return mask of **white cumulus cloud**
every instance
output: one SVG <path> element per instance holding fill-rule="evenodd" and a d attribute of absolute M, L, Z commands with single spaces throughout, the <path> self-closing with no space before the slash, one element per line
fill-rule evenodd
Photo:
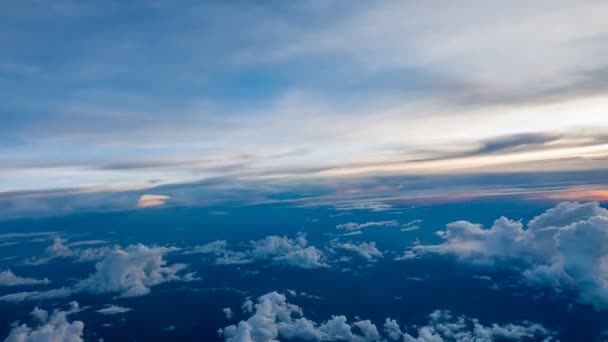
<path fill-rule="evenodd" d="M 374 261 L 378 259 L 383 257 L 383 253 L 377 248 L 375 242 L 370 242 L 354 243 L 350 242 L 344 243 L 338 243 L 337 241 L 333 241 L 332 248 L 352 253 L 368 261 Z"/>
<path fill-rule="evenodd" d="M 283 294 L 272 292 L 259 297 L 255 305 L 249 300 L 244 303 L 245 313 L 252 313 L 249 318 L 219 330 L 226 342 L 272 342 L 288 340 L 309 341 L 339 341 L 362 342 L 384 341 L 388 340 L 413 342 L 468 341 L 487 342 L 508 340 L 517 341 L 545 339 L 550 342 L 554 333 L 538 324 L 527 322 L 519 324 L 494 324 L 487 326 L 481 324 L 479 320 L 463 316 L 455 317 L 448 311 L 437 310 L 431 314 L 428 325 L 422 327 L 410 326 L 402 326 L 395 320 L 387 318 L 382 330 L 369 320 L 356 320 L 350 324 L 344 315 L 335 315 L 325 322 L 316 322 L 305 317 L 303 311 L 299 306 L 289 303 Z"/>
<path fill-rule="evenodd" d="M 95 294 L 116 294 L 122 297 L 128 297 L 145 295 L 149 293 L 151 287 L 170 281 L 188 281 L 194 279 L 194 275 L 190 273 L 182 275 L 178 274 L 187 266 L 183 264 L 168 265 L 163 257 L 174 249 L 163 247 L 150 247 L 140 244 L 121 248 L 116 246 L 100 261 L 95 266 L 95 271 L 89 277 L 79 281 L 71 287 L 66 287 L 44 291 L 23 292 L 5 295 L 0 297 L 0 301 L 41 300 L 45 299 L 67 297 L 74 293 L 83 292 Z"/>
<path fill-rule="evenodd" d="M 236 251 L 228 248 L 228 244 L 224 241 L 217 241 L 196 247 L 185 253 L 197 253 L 214 255 L 216 264 L 245 264 L 257 261 L 268 261 L 274 264 L 302 268 L 314 268 L 329 267 L 325 261 L 325 253 L 314 246 L 308 246 L 308 242 L 304 234 L 300 234 L 295 238 L 289 238 L 285 236 L 278 236 L 274 235 L 268 236 L 262 239 L 249 242 L 245 249 Z"/>
<path fill-rule="evenodd" d="M 520 273 L 526 282 L 551 287 L 558 291 L 566 289 L 577 292 L 579 301 L 603 309 L 608 308 L 608 211 L 595 202 L 583 203 L 564 202 L 534 218 L 526 225 L 519 221 L 513 221 L 501 216 L 489 229 L 466 221 L 459 221 L 448 224 L 446 230 L 437 233 L 445 240 L 439 245 L 417 245 L 408 250 L 401 259 L 416 258 L 428 253 L 453 255 L 466 262 L 504 267 L 508 265 L 518 268 L 523 266 Z"/>
<path fill-rule="evenodd" d="M 31 327 L 27 324 L 15 325 L 11 330 L 8 337 L 3 341 L 8 342 L 83 342 L 83 337 L 84 323 L 81 321 L 68 322 L 67 316 L 78 311 L 79 307 L 77 302 L 71 302 L 71 308 L 65 311 L 56 310 L 51 313 L 36 307 L 31 314 L 39 325 Z"/>

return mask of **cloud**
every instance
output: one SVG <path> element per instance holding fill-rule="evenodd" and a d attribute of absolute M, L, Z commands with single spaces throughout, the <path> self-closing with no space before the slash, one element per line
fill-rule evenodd
<path fill-rule="evenodd" d="M 566 189 L 561 191 L 553 191 L 541 192 L 536 194 L 532 194 L 528 197 L 535 199 L 543 199 L 556 200 L 565 201 L 563 200 L 572 201 L 589 201 L 608 202 L 608 190 L 604 189 L 574 189 L 570 190 Z"/>
<path fill-rule="evenodd" d="M 130 311 L 133 309 L 129 308 L 115 305 L 111 304 L 113 305 L 108 305 L 105 307 L 96 311 L 99 313 L 105 315 L 115 315 L 125 313 Z"/>
<path fill-rule="evenodd" d="M 222 254 L 226 252 L 228 245 L 225 240 L 218 240 L 202 245 L 196 246 L 189 250 L 184 251 L 184 254 Z"/>
<path fill-rule="evenodd" d="M 227 241 L 217 241 L 195 247 L 185 253 L 195 253 L 210 254 L 214 256 L 216 264 L 230 265 L 231 264 L 246 264 L 258 261 L 269 261 L 273 264 L 301 268 L 315 268 L 328 267 L 324 260 L 325 254 L 320 250 L 313 246 L 308 246 L 308 242 L 304 234 L 299 234 L 296 238 L 292 239 L 285 236 L 284 237 L 272 235 L 259 240 L 251 241 L 246 245 L 244 250 L 235 251 L 228 249 Z"/>
<path fill-rule="evenodd" d="M 405 232 L 415 231 L 420 229 L 420 228 L 419 224 L 423 222 L 422 221 L 421 219 L 415 219 L 417 220 L 413 220 L 403 225 L 400 231 Z"/>
<path fill-rule="evenodd" d="M 91 241 L 78 242 L 67 244 L 65 239 L 55 237 L 51 245 L 45 249 L 44 255 L 40 257 L 36 257 L 36 256 L 26 260 L 25 263 L 29 265 L 36 265 L 45 264 L 57 258 L 74 258 L 76 262 L 84 262 L 100 260 L 106 256 L 113 248 L 106 246 L 87 248 L 78 248 L 74 249 L 73 247 L 84 246 L 91 244 Z M 95 239 L 94 244 L 103 243 L 103 242 Z"/>
<path fill-rule="evenodd" d="M 351 222 L 337 225 L 336 228 L 339 229 L 349 231 L 357 230 L 361 230 L 366 228 L 377 227 L 395 227 L 399 226 L 398 221 L 394 220 L 388 220 L 386 221 L 372 221 L 363 223 L 359 223 Z"/>
<path fill-rule="evenodd" d="M 163 195 L 147 194 L 143 194 L 145 195 L 141 195 L 137 203 L 137 207 L 140 208 L 145 208 L 150 207 L 161 206 L 165 204 L 170 198 L 170 196 Z"/>
<path fill-rule="evenodd" d="M 48 284 L 51 282 L 47 278 L 41 279 L 30 278 L 22 277 L 16 275 L 10 270 L 6 270 L 4 271 L 0 271 L 0 286 L 10 286 L 27 285 Z"/>
<path fill-rule="evenodd" d="M 316 322 L 305 317 L 303 310 L 299 306 L 289 303 L 284 295 L 276 292 L 270 292 L 258 298 L 255 305 L 248 299 L 243 305 L 246 313 L 252 313 L 248 319 L 220 330 L 226 342 L 269 342 L 281 340 L 330 341 L 368 342 L 386 340 L 420 342 L 426 341 L 430 342 L 447 340 L 488 342 L 496 340 L 536 340 L 544 337 L 548 342 L 554 333 L 537 324 L 526 322 L 519 324 L 493 324 L 489 326 L 485 326 L 476 319 L 468 318 L 464 316 L 453 317 L 449 311 L 436 311 L 431 314 L 428 325 L 421 327 L 409 326 L 402 329 L 397 321 L 389 318 L 386 319 L 382 330 L 369 320 L 359 320 L 349 323 L 347 318 L 342 315 L 333 315 L 331 319 L 321 322 Z M 415 331 L 414 336 L 404 331 Z"/>
<path fill-rule="evenodd" d="M 368 261 L 374 261 L 378 259 L 383 257 L 383 253 L 376 247 L 376 243 L 374 242 L 350 243 L 352 242 L 344 243 L 340 243 L 334 240 L 331 245 L 331 248 L 348 252 L 353 253 L 364 259 Z"/>
<path fill-rule="evenodd" d="M 72 288 L 64 287 L 60 288 L 42 291 L 24 291 L 0 296 L 0 301 L 9 302 L 36 301 L 48 300 L 51 299 L 66 298 L 72 295 L 74 292 Z"/>
<path fill-rule="evenodd" d="M 509 323 L 504 325 L 494 324 L 487 326 L 482 325 L 478 319 L 462 316 L 454 317 L 450 311 L 444 310 L 437 310 L 429 315 L 429 322 L 425 326 L 409 329 L 417 332 L 411 334 L 402 332 L 401 331 L 396 321 L 389 319 L 385 320 L 384 329 L 390 339 L 396 341 L 401 340 L 407 342 L 428 342 L 449 340 L 460 341 L 477 341 L 481 342 L 500 341 L 519 341 L 532 340 L 553 341 L 555 333 L 543 327 L 542 325 L 525 321 L 520 324 Z"/>
<path fill-rule="evenodd" d="M 548 143 L 557 141 L 560 137 L 557 135 L 552 135 L 544 133 L 521 133 L 509 135 L 501 136 L 482 141 L 482 145 L 472 153 L 475 154 L 482 154 L 502 152 L 517 149 L 542 146 Z"/>
<path fill-rule="evenodd" d="M 487 229 L 478 224 L 474 224 L 466 221 L 459 221 L 448 224 L 446 230 L 437 232 L 444 241 L 439 245 L 414 245 L 400 259 L 418 258 L 428 253 L 454 255 L 464 262 L 484 265 L 490 267 L 510 267 L 521 271 L 522 279 L 531 284 L 547 286 L 557 291 L 568 290 L 576 291 L 580 302 L 590 304 L 599 309 L 608 309 L 608 211 L 595 202 L 584 203 L 564 202 L 534 218 L 528 223 L 526 228 L 522 222 L 510 220 L 504 217 L 497 219 L 491 227 Z"/>
<path fill-rule="evenodd" d="M 222 310 L 226 319 L 232 319 L 233 317 L 233 313 L 231 308 L 229 307 L 225 307 L 227 308 L 223 308 Z"/>
<path fill-rule="evenodd" d="M 37 326 L 31 327 L 25 324 L 17 325 L 12 328 L 9 334 L 4 341 L 7 342 L 52 342 L 56 341 L 69 342 L 83 342 L 84 323 L 80 321 L 69 322 L 66 317 L 71 314 L 79 311 L 79 306 L 77 302 L 71 302 L 71 308 L 65 311 L 55 310 L 50 314 L 46 311 L 36 307 L 31 314 L 37 322 Z"/>
<path fill-rule="evenodd" d="M 85 292 L 93 294 L 115 294 L 121 297 L 129 297 L 145 295 L 149 293 L 151 287 L 170 281 L 189 281 L 195 279 L 193 272 L 182 275 L 178 274 L 187 267 L 183 264 L 175 264 L 168 266 L 163 257 L 175 249 L 163 247 L 150 247 L 140 244 L 129 246 L 123 249 L 117 246 L 110 250 L 102 260 L 96 263 L 94 273 L 70 287 L 66 287 L 44 291 L 23 292 L 5 295 L 0 297 L 0 301 L 11 301 L 38 300 L 67 297 L 75 293 Z"/>
<path fill-rule="evenodd" d="M 172 250 L 171 248 L 159 247 L 148 247 L 141 244 L 129 246 L 124 249 L 116 248 L 102 260 L 95 265 L 96 271 L 89 277 L 80 281 L 74 286 L 74 290 L 78 292 L 83 291 L 95 294 L 116 293 L 123 297 L 139 296 L 148 294 L 151 287 L 168 281 L 183 280 L 187 279 L 177 274 L 187 266 L 182 264 L 174 264 L 169 267 L 162 257 Z"/>
<path fill-rule="evenodd" d="M 18 233 L 13 233 L 4 233 L 0 234 L 0 246 L 7 246 L 33 242 L 40 242 L 50 240 L 57 235 L 57 232 L 40 232 Z"/>
<path fill-rule="evenodd" d="M 598 75 L 587 75 L 594 69 L 600 74 L 606 64 L 595 57 L 597 52 L 606 49 L 602 39 L 608 31 L 608 26 L 592 15 L 606 9 L 606 5 L 595 2 L 578 7 L 574 1 L 554 6 L 547 4 L 516 1 L 499 13 L 494 12 L 493 4 L 481 1 L 476 1 L 463 6 L 450 6 L 445 13 L 436 13 L 432 4 L 386 3 L 352 8 L 323 26 L 300 28 L 299 33 L 276 51 L 273 58 L 284 59 L 310 57 L 329 58 L 356 69 L 360 76 L 371 78 L 375 75 L 406 72 L 412 68 L 420 73 L 411 76 L 419 83 L 417 87 L 410 85 L 410 92 L 430 92 L 433 97 L 452 97 L 454 91 L 474 105 L 496 102 L 509 104 L 531 98 L 573 97 L 598 93 L 607 86 Z M 561 32 L 538 28 L 539 21 L 548 26 L 568 28 Z M 572 17 L 589 20 L 583 27 L 573 25 Z M 530 69 L 530 73 L 518 78 L 516 70 L 523 66 Z M 518 18 L 518 26 L 513 25 L 513 18 Z M 471 57 L 471 51 L 476 52 L 478 56 Z M 532 40 L 529 34 L 537 34 Z M 576 89 L 584 85 L 585 90 Z M 464 88 L 458 92 L 457 86 Z M 402 86 L 409 86 L 405 81 Z"/>
<path fill-rule="evenodd" d="M 2 161 L 2 191 L 44 189 L 55 186 L 124 185 L 150 187 L 149 181 L 176 182 L 255 171 L 265 177 L 277 169 L 299 169 L 283 174 L 319 176 L 316 170 L 356 163 L 395 162 L 395 154 L 385 147 L 403 143 L 400 156 L 414 154 L 419 147 L 452 146 L 466 135 L 474 142 L 487 142 L 510 133 L 520 135 L 518 141 L 494 141 L 488 151 L 501 150 L 507 144 L 526 142 L 520 134 L 548 134 L 584 127 L 604 127 L 606 102 L 597 98 L 607 90 L 605 55 L 608 26 L 594 15 L 607 9 L 601 2 L 548 4 L 517 1 L 499 11 L 484 1 L 474 1 L 464 6 L 451 5 L 444 13 L 438 13 L 434 5 L 397 2 L 344 5 L 299 5 L 299 11 L 291 11 L 291 5 L 243 4 L 221 5 L 197 4 L 147 13 L 144 27 L 118 22 L 114 29 L 121 33 L 121 41 L 101 38 L 105 33 L 91 27 L 93 39 L 73 39 L 76 49 L 59 44 L 57 37 L 87 30 L 63 31 L 66 17 L 12 15 L 5 26 L 28 28 L 18 32 L 9 31 L 2 50 L 34 53 L 42 46 L 52 46 L 60 58 L 24 68 L 21 56 L 15 52 L 5 55 L 0 69 L 39 70 L 6 80 L 8 90 L 35 84 L 46 96 L 35 103 L 27 102 L 31 94 L 14 92 L 4 104 L 6 114 L 1 129 L 6 156 Z M 162 34 L 157 37 L 158 46 L 171 55 L 140 60 L 141 56 L 153 56 L 138 32 L 159 28 L 168 27 L 167 32 L 179 32 L 180 42 Z M 179 84 L 199 89 L 209 88 L 210 99 L 151 86 L 157 78 L 170 79 L 176 76 Z M 271 69 L 255 96 L 242 96 L 239 86 L 262 67 Z M 370 172 L 424 173 L 445 171 L 445 167 L 430 164 L 393 170 L 382 165 Z M 589 101 L 572 107 L 530 108 L 536 102 L 559 105 L 582 98 Z M 198 160 L 228 160 L 226 170 L 208 170 Z M 99 13 L 128 13 L 132 6 L 99 5 Z M 57 93 L 57 82 L 68 80 L 83 86 L 70 92 Z M 22 202 L 24 206 L 47 205 L 47 209 L 68 208 L 29 197 Z M 301 15 L 324 19 L 300 26 Z M 121 92 L 111 91 L 102 80 L 121 85 Z M 59 30 L 39 36 L 50 23 Z M 139 52 L 130 54 L 115 48 L 117 44 Z M 576 165 L 589 169 L 596 165 L 581 160 Z M 180 16 L 187 25 L 175 25 L 174 18 Z M 562 30 L 539 29 L 538 23 Z M 85 156 L 77 151 L 83 148 L 93 152 Z M 76 56 L 75 51 L 100 51 Z M 214 140 L 214 149 L 201 148 Z M 289 77 L 275 77 L 288 71 Z M 216 39 L 228 34 L 231 39 Z M 479 164 L 465 161 L 468 167 Z M 267 154 L 282 156 L 268 159 Z M 95 10 L 82 15 L 88 18 Z M 244 72 L 234 74 L 235 67 Z"/>
<path fill-rule="evenodd" d="M 274 236 L 269 236 L 263 239 L 259 240 L 253 242 L 253 250 L 251 250 L 251 256 L 257 260 L 265 260 L 270 259 L 274 263 L 282 265 L 304 268 L 314 268 L 327 267 L 328 265 L 323 262 L 324 253 L 315 247 L 307 246 L 308 242 L 304 234 L 300 234 L 294 239 L 290 239 L 286 237 Z"/>

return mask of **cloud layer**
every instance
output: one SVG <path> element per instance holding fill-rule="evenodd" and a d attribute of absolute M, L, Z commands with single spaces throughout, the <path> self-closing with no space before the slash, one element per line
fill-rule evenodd
<path fill-rule="evenodd" d="M 59 0 L 53 9 L 31 2 L 6 5 L 0 23 L 2 56 L 0 62 L 5 101 L 0 104 L 2 157 L 0 161 L 0 193 L 18 195 L 6 207 L 33 206 L 41 200 L 27 191 L 89 192 L 146 189 L 125 201 L 127 208 L 163 205 L 168 198 L 149 188 L 156 185 L 231 177 L 235 179 L 333 179 L 341 175 L 442 174 L 516 170 L 597 170 L 606 168 L 608 122 L 605 115 L 608 66 L 604 59 L 608 26 L 600 15 L 608 9 L 603 1 L 524 2 L 474 1 L 450 5 L 439 14 L 436 3 L 385 2 L 361 3 L 184 3 L 178 6 L 109 3 L 76 5 L 71 0 Z M 72 206 L 46 202 L 46 209 L 74 210 Z M 95 25 L 99 16 L 111 19 L 111 26 Z M 138 11 L 141 20 L 117 20 Z M 155 45 L 150 43 L 144 31 L 155 37 Z"/>

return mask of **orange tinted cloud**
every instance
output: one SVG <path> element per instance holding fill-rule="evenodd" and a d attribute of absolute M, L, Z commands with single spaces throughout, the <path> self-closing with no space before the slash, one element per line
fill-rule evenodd
<path fill-rule="evenodd" d="M 137 207 L 142 208 L 144 208 L 164 205 L 169 198 L 170 200 L 170 196 L 163 195 L 149 194 L 143 194 L 139 199 L 137 205 Z"/>
<path fill-rule="evenodd" d="M 564 200 L 596 201 L 608 201 L 608 190 L 604 189 L 589 189 L 587 190 L 570 190 L 562 191 L 540 194 L 538 197 L 542 198 Z"/>

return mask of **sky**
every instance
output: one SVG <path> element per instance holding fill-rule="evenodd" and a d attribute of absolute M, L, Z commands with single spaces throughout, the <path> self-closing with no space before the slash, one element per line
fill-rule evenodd
<path fill-rule="evenodd" d="M 210 0 L 53 0 L 0 0 L 0 340 L 5 342 L 174 341 L 274 342 L 283 341 L 395 342 L 608 341 L 608 58 L 608 0 L 484 1 Z"/>
<path fill-rule="evenodd" d="M 0 16 L 0 203 L 17 213 L 50 206 L 49 194 L 62 194 L 119 197 L 130 191 L 144 191 L 137 195 L 176 196 L 168 190 L 172 185 L 210 183 L 263 193 L 291 187 L 345 190 L 341 184 L 367 184 L 383 177 L 452 177 L 453 191 L 489 192 L 478 184 L 461 183 L 460 178 L 480 174 L 547 174 L 564 178 L 560 186 L 561 196 L 602 194 L 604 187 L 588 175 L 604 171 L 608 152 L 608 65 L 603 57 L 608 51 L 606 1 L 467 1 L 459 4 L 436 1 L 385 1 L 353 3 L 348 1 L 201 1 L 117 1 L 89 2 L 62 0 L 50 3 L 32 0 L 4 2 Z M 554 192 L 556 185 L 540 182 L 521 185 Z M 181 199 L 182 203 L 198 201 L 191 196 Z M 138 196 L 128 205 L 140 206 Z"/>

